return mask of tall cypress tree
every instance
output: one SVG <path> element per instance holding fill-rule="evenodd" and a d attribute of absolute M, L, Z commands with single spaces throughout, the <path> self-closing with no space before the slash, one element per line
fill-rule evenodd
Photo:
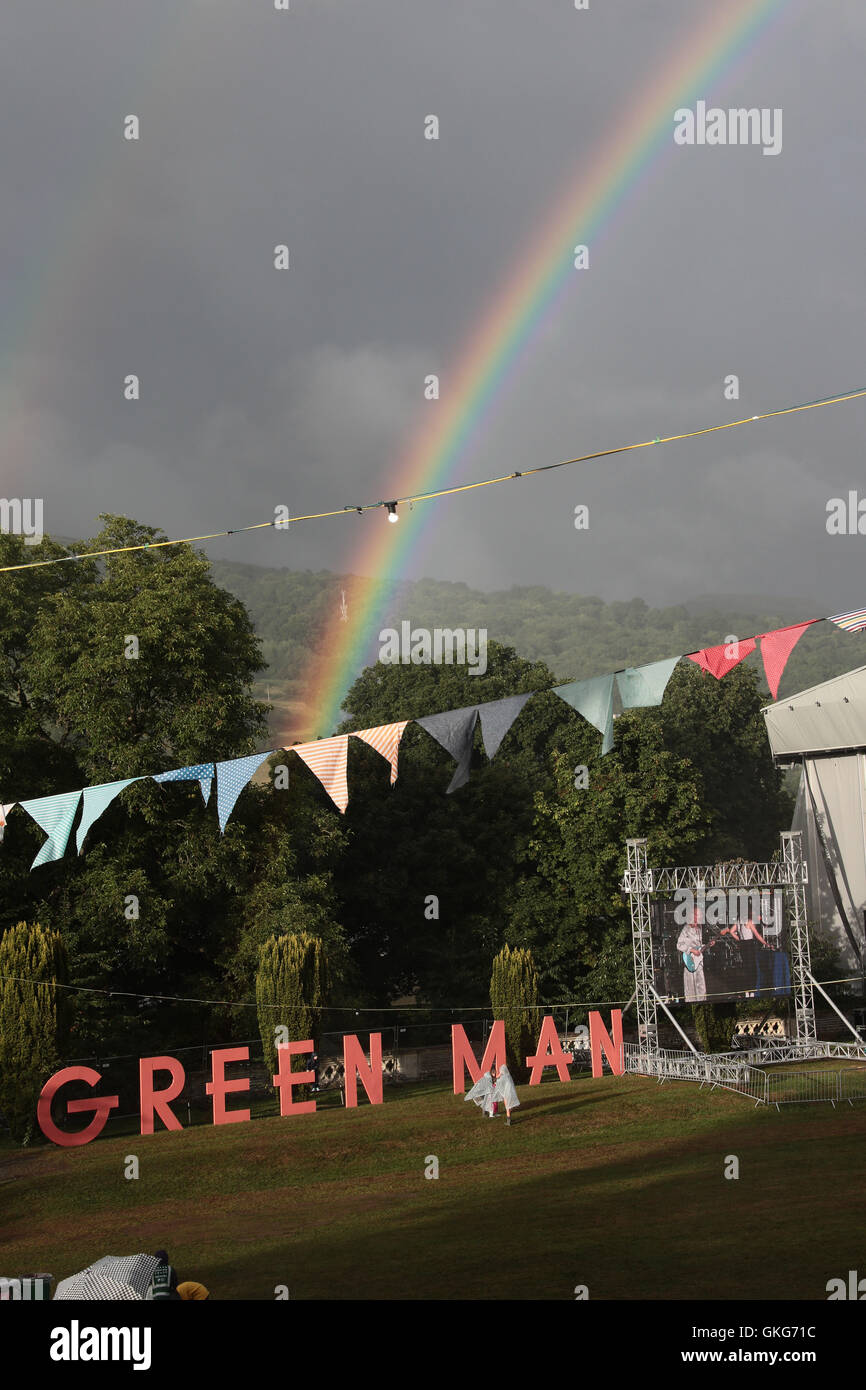
<path fill-rule="evenodd" d="M 66 1043 L 68 1032 L 68 1003 L 65 990 L 56 988 L 67 981 L 67 960 L 60 933 L 21 921 L 7 929 L 0 940 L 0 1108 L 13 1137 L 24 1144 L 28 1143 L 36 1132 L 36 1106 L 40 1090 L 56 1069 Z"/>
<path fill-rule="evenodd" d="M 525 1059 L 533 1051 L 538 1011 L 532 1007 L 538 1003 L 538 978 L 530 950 L 522 948 L 512 949 L 506 944 L 493 962 L 490 992 L 494 1018 L 504 1020 L 508 1065 L 516 1082 L 524 1080 L 527 1074 Z"/>
<path fill-rule="evenodd" d="M 285 1027 L 290 1042 L 312 1038 L 315 1043 L 320 1035 L 322 1015 L 329 989 L 329 972 L 326 954 L 320 938 L 302 932 L 295 934 L 272 936 L 260 947 L 256 986 L 259 1027 L 266 1062 L 272 1076 L 277 1072 L 277 1046 L 275 1029 Z M 292 1071 L 307 1070 L 309 1058 L 293 1057 Z"/>

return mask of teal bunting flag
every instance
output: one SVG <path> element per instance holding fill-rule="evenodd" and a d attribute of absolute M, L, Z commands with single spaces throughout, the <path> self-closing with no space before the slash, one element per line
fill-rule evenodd
<path fill-rule="evenodd" d="M 553 692 L 570 705 L 603 734 L 602 756 L 613 749 L 613 699 L 614 675 L 610 674 L 553 688 Z"/>
<path fill-rule="evenodd" d="M 84 791 L 82 817 L 76 832 L 76 842 L 79 855 L 82 850 L 84 840 L 91 827 L 122 789 L 141 778 L 135 777 L 104 784 L 87 787 Z"/>
<path fill-rule="evenodd" d="M 43 864 L 59 860 L 64 854 L 82 793 L 80 789 L 77 791 L 34 799 L 18 803 L 40 826 L 49 835 L 31 865 L 31 869 Z"/>
<path fill-rule="evenodd" d="M 675 667 L 681 658 L 675 657 L 666 659 L 637 668 L 629 668 L 617 674 L 616 678 L 623 709 L 657 706 L 661 704 L 665 689 Z"/>

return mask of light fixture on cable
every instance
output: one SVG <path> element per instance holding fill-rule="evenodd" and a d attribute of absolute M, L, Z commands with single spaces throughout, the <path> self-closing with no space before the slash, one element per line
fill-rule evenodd
<path fill-rule="evenodd" d="M 385 503 L 387 509 L 388 517 L 388 521 L 391 523 L 395 523 L 399 521 L 399 517 L 397 511 L 397 501 Z"/>

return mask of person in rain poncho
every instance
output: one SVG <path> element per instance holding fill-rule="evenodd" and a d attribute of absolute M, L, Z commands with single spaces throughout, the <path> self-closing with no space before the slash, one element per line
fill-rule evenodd
<path fill-rule="evenodd" d="M 465 1101 L 473 1100 L 481 1109 L 483 1113 L 488 1114 L 492 1119 L 492 1104 L 493 1082 L 491 1074 L 488 1070 L 464 1097 Z"/>
<path fill-rule="evenodd" d="M 492 1102 L 502 1101 L 505 1106 L 507 1125 L 511 1125 L 511 1111 L 520 1105 L 512 1078 L 507 1065 L 503 1064 L 499 1069 L 497 1078 L 491 1097 Z"/>

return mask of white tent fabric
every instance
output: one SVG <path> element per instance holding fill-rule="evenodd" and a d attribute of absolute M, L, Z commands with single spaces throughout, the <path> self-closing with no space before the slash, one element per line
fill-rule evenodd
<path fill-rule="evenodd" d="M 852 935 L 859 951 L 864 945 L 864 911 L 866 907 L 866 753 L 854 753 L 846 756 L 805 759 L 792 827 L 802 832 L 803 852 L 808 872 L 807 896 L 809 923 L 819 936 L 829 936 L 851 966 L 857 965 L 857 953 L 851 943 Z"/>
<path fill-rule="evenodd" d="M 866 749 L 866 667 L 861 667 L 764 708 L 763 712 L 772 751 L 776 758 L 783 761 L 788 757 L 796 761 L 805 754 L 825 755 L 834 751 Z"/>
<path fill-rule="evenodd" d="M 808 875 L 807 898 L 809 927 L 818 936 L 829 937 L 852 968 L 858 965 L 858 955 L 864 948 L 864 911 L 866 907 L 866 667 L 860 668 L 763 709 L 770 744 L 775 758 L 782 763 L 799 763 L 803 769 L 791 828 L 800 831 Z"/>

